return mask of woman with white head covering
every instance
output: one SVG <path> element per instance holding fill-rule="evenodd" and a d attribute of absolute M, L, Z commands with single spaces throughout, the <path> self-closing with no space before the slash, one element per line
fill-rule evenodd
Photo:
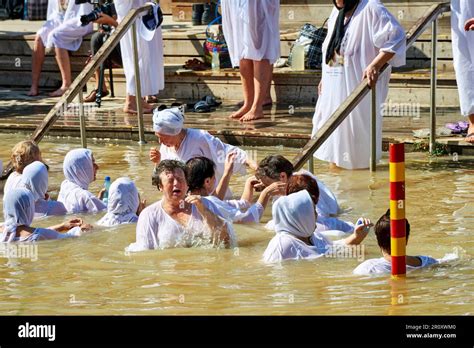
<path fill-rule="evenodd" d="M 20 186 L 26 188 L 33 194 L 35 202 L 35 217 L 58 215 L 65 215 L 67 211 L 63 203 L 52 200 L 46 198 L 48 186 L 48 172 L 46 167 L 42 162 L 36 161 L 27 166 L 24 170 L 23 173 Z"/>
<path fill-rule="evenodd" d="M 133 181 L 128 178 L 123 177 L 116 180 L 110 185 L 107 209 L 107 213 L 98 223 L 98 225 L 109 227 L 122 224 L 136 223 L 138 220 L 137 210 L 138 211 L 140 203 L 138 191 Z"/>
<path fill-rule="evenodd" d="M 184 116 L 178 107 L 159 111 L 155 109 L 153 117 L 153 126 L 155 133 L 161 144 L 160 151 L 153 147 L 150 151 L 150 160 L 156 164 L 163 160 L 170 159 L 180 160 L 185 162 L 192 158 L 202 156 L 211 159 L 216 165 L 216 180 L 219 182 L 223 175 L 226 156 L 232 152 L 236 153 L 234 161 L 233 173 L 246 174 L 245 164 L 256 170 L 256 164 L 248 158 L 245 152 L 237 147 L 224 143 L 216 137 L 203 130 L 188 128 L 184 128 Z M 230 198 L 231 194 L 229 189 L 225 198 Z"/>
<path fill-rule="evenodd" d="M 89 212 L 94 213 L 105 210 L 106 206 L 101 200 L 88 191 L 89 184 L 96 179 L 96 173 L 99 167 L 96 163 L 91 151 L 87 149 L 76 149 L 69 152 L 66 156 L 63 163 L 63 171 L 66 178 L 62 183 L 59 194 L 58 201 L 63 203 L 69 213 Z"/>
<path fill-rule="evenodd" d="M 347 238 L 332 242 L 320 233 L 316 231 L 317 226 L 316 223 L 317 216 L 314 207 L 315 203 L 308 191 L 303 190 L 280 198 L 277 201 L 273 206 L 272 211 L 276 234 L 272 239 L 264 253 L 263 258 L 264 262 L 269 263 L 279 262 L 286 259 L 291 259 L 295 260 L 304 259 L 312 259 L 321 257 L 330 252 L 333 245 L 337 248 L 347 245 L 357 245 L 367 236 L 371 222 L 367 219 L 361 219 L 360 223 L 355 227 L 355 232 Z"/>
<path fill-rule="evenodd" d="M 41 240 L 56 239 L 62 239 L 66 238 L 77 237 L 90 230 L 91 226 L 83 224 L 82 219 L 72 219 L 64 223 L 51 227 L 47 229 L 30 227 L 34 216 L 34 198 L 32 193 L 28 190 L 24 188 L 10 190 L 5 196 L 4 205 L 4 217 L 5 221 L 0 236 L 0 242 L 4 243 L 17 242 L 33 242 Z M 63 231 L 68 231 L 65 233 L 58 233 Z"/>

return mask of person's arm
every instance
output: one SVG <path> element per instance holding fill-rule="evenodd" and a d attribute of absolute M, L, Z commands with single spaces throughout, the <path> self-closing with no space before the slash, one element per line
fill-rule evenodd
<path fill-rule="evenodd" d="M 99 14 L 99 18 L 94 22 L 101 25 L 109 25 L 115 27 L 119 26 L 118 25 L 118 21 L 117 23 L 116 18 L 114 18 L 102 12 Z"/>
<path fill-rule="evenodd" d="M 362 219 L 359 219 L 354 229 L 354 232 L 348 237 L 344 239 L 344 243 L 347 245 L 358 245 L 365 239 L 368 234 L 370 229 L 373 225 L 371 221 L 370 220 L 365 218 L 360 218 Z"/>
<path fill-rule="evenodd" d="M 286 189 L 286 183 L 280 182 L 275 182 L 268 186 L 262 191 L 258 200 L 258 203 L 262 205 L 264 209 L 265 209 L 267 205 L 270 198 L 277 195 L 285 195 Z"/>
<path fill-rule="evenodd" d="M 241 200 L 244 200 L 250 203 L 252 203 L 253 199 L 254 189 L 254 185 L 259 184 L 259 180 L 254 176 L 250 176 L 246 181 L 243 193 L 242 192 Z"/>
<path fill-rule="evenodd" d="M 220 242 L 224 242 L 227 248 L 231 242 L 231 238 L 228 230 L 226 221 L 215 214 L 208 209 L 204 204 L 201 196 L 197 195 L 190 195 L 185 198 L 185 200 L 187 203 L 195 205 L 199 212 L 210 229 L 212 233 L 213 244 L 216 245 L 220 244 Z"/>
<path fill-rule="evenodd" d="M 155 147 L 150 149 L 149 154 L 150 161 L 157 165 L 158 164 L 160 163 L 161 159 L 161 154 L 157 147 Z"/>
<path fill-rule="evenodd" d="M 226 157 L 224 167 L 224 172 L 221 179 L 218 184 L 214 195 L 220 199 L 220 200 L 224 200 L 226 193 L 228 189 L 231 177 L 232 177 L 234 164 L 234 160 L 236 156 L 236 152 L 231 152 L 226 155 Z"/>
<path fill-rule="evenodd" d="M 48 227 L 48 229 L 57 231 L 58 232 L 62 232 L 67 231 L 77 226 L 79 227 L 83 224 L 83 220 L 79 218 L 74 218 L 65 222 L 52 226 Z"/>
<path fill-rule="evenodd" d="M 363 79 L 368 78 L 368 84 L 371 88 L 375 86 L 378 79 L 381 68 L 392 59 L 395 55 L 395 53 L 381 51 L 373 61 L 369 65 L 364 72 Z"/>

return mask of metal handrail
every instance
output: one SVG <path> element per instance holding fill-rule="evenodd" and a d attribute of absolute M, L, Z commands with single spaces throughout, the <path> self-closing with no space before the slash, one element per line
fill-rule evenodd
<path fill-rule="evenodd" d="M 79 93 L 79 104 L 82 144 L 85 148 L 85 134 L 83 134 L 85 127 L 84 113 L 82 99 L 82 90 L 84 86 L 94 73 L 107 58 L 129 29 L 133 26 L 134 46 L 136 46 L 136 33 L 135 20 L 141 13 L 149 10 L 153 5 L 148 4 L 132 10 L 127 14 L 108 39 L 102 46 L 92 59 L 75 79 L 58 102 L 55 105 L 46 116 L 30 137 L 34 142 L 39 143 L 44 136 L 67 109 L 69 103 L 71 103 Z M 138 85 L 136 98 L 137 100 L 137 109 L 140 121 L 139 123 L 140 141 L 144 140 L 141 97 L 139 94 L 140 90 Z M 5 179 L 12 171 L 11 161 L 3 171 L 0 179 Z M 138 70 L 135 75 L 138 77 Z M 137 67 L 137 60 L 135 64 Z"/>
<path fill-rule="evenodd" d="M 292 162 L 295 169 L 297 170 L 302 168 L 306 162 L 312 158 L 314 153 L 329 137 L 371 90 L 366 79 L 364 79 L 323 125 L 294 158 Z M 431 23 L 436 23 L 437 18 L 443 13 L 450 11 L 450 3 L 446 2 L 440 4 L 432 5 L 425 13 L 407 33 L 406 36 L 407 43 L 406 44 L 408 50 Z M 380 71 L 381 76 L 390 64 L 385 64 Z M 432 69 L 433 78 L 436 79 L 436 74 L 434 74 Z M 435 134 L 431 134 L 433 140 Z M 432 39 L 436 42 L 436 37 Z M 434 113 L 432 109 L 432 119 Z"/>

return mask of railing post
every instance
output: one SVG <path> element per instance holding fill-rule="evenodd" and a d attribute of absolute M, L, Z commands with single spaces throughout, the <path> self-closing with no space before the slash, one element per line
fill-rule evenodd
<path fill-rule="evenodd" d="M 435 150 L 436 140 L 436 99 L 437 77 L 437 18 L 432 23 L 432 45 L 431 68 L 431 77 L 430 90 L 431 94 L 430 107 L 430 141 L 429 148 L 430 154 L 433 154 Z"/>
<path fill-rule="evenodd" d="M 375 173 L 376 169 L 377 139 L 377 124 L 376 126 L 377 118 L 377 112 L 376 89 L 376 85 L 372 87 L 371 92 L 371 143 L 370 148 L 371 152 L 370 161 L 370 171 Z"/>
<path fill-rule="evenodd" d="M 146 144 L 144 132 L 143 113 L 143 104 L 141 92 L 141 85 L 139 65 L 137 37 L 136 19 L 132 26 L 132 36 L 134 61 L 135 77 L 136 96 L 137 112 L 138 119 L 139 137 L 139 144 L 142 145 Z"/>
<path fill-rule="evenodd" d="M 80 126 L 81 144 L 83 148 L 87 148 L 86 131 L 85 117 L 84 110 L 83 92 L 81 87 L 78 94 L 79 104 L 79 116 Z"/>
<path fill-rule="evenodd" d="M 308 161 L 308 171 L 312 174 L 314 174 L 314 156 L 311 156 L 309 160 Z"/>

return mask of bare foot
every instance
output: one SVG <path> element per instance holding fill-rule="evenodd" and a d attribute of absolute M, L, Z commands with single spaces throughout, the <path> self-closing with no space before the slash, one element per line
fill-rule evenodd
<path fill-rule="evenodd" d="M 142 102 L 144 103 L 142 104 L 144 109 L 153 109 L 154 107 L 155 106 L 146 102 Z"/>
<path fill-rule="evenodd" d="M 65 93 L 68 88 L 69 87 L 62 87 L 57 90 L 48 94 L 50 95 L 48 96 L 53 97 L 59 97 L 63 95 Z"/>
<path fill-rule="evenodd" d="M 329 165 L 329 167 L 330 171 L 337 172 L 341 171 L 342 169 L 343 171 L 343 168 L 338 166 L 334 163 L 331 162 Z"/>
<path fill-rule="evenodd" d="M 264 118 L 263 110 L 264 109 L 260 108 L 256 110 L 251 110 L 243 116 L 241 117 L 239 121 L 242 122 L 246 122 L 253 121 L 259 119 Z"/>
<path fill-rule="evenodd" d="M 465 139 L 465 141 L 471 144 L 474 144 L 474 124 L 470 124 L 469 128 L 468 129 L 467 135 Z"/>
<path fill-rule="evenodd" d="M 229 118 L 234 119 L 239 119 L 241 118 L 251 110 L 251 105 L 249 106 L 243 105 L 240 109 L 229 116 Z"/>
<path fill-rule="evenodd" d="M 137 110 L 135 104 L 134 106 L 126 105 L 125 105 L 123 109 L 124 112 L 130 114 L 136 115 L 137 114 Z M 143 114 L 151 114 L 153 113 L 153 109 L 147 108 L 143 108 L 142 110 Z"/>
<path fill-rule="evenodd" d="M 39 91 L 37 87 L 33 87 L 33 85 L 30 89 L 30 90 L 27 94 L 27 96 L 37 96 L 39 95 Z"/>
<path fill-rule="evenodd" d="M 272 106 L 273 102 L 272 98 L 270 97 L 266 99 L 265 99 L 262 106 L 265 107 L 267 107 Z M 243 106 L 244 105 L 244 101 L 240 101 L 237 105 L 239 108 Z"/>

